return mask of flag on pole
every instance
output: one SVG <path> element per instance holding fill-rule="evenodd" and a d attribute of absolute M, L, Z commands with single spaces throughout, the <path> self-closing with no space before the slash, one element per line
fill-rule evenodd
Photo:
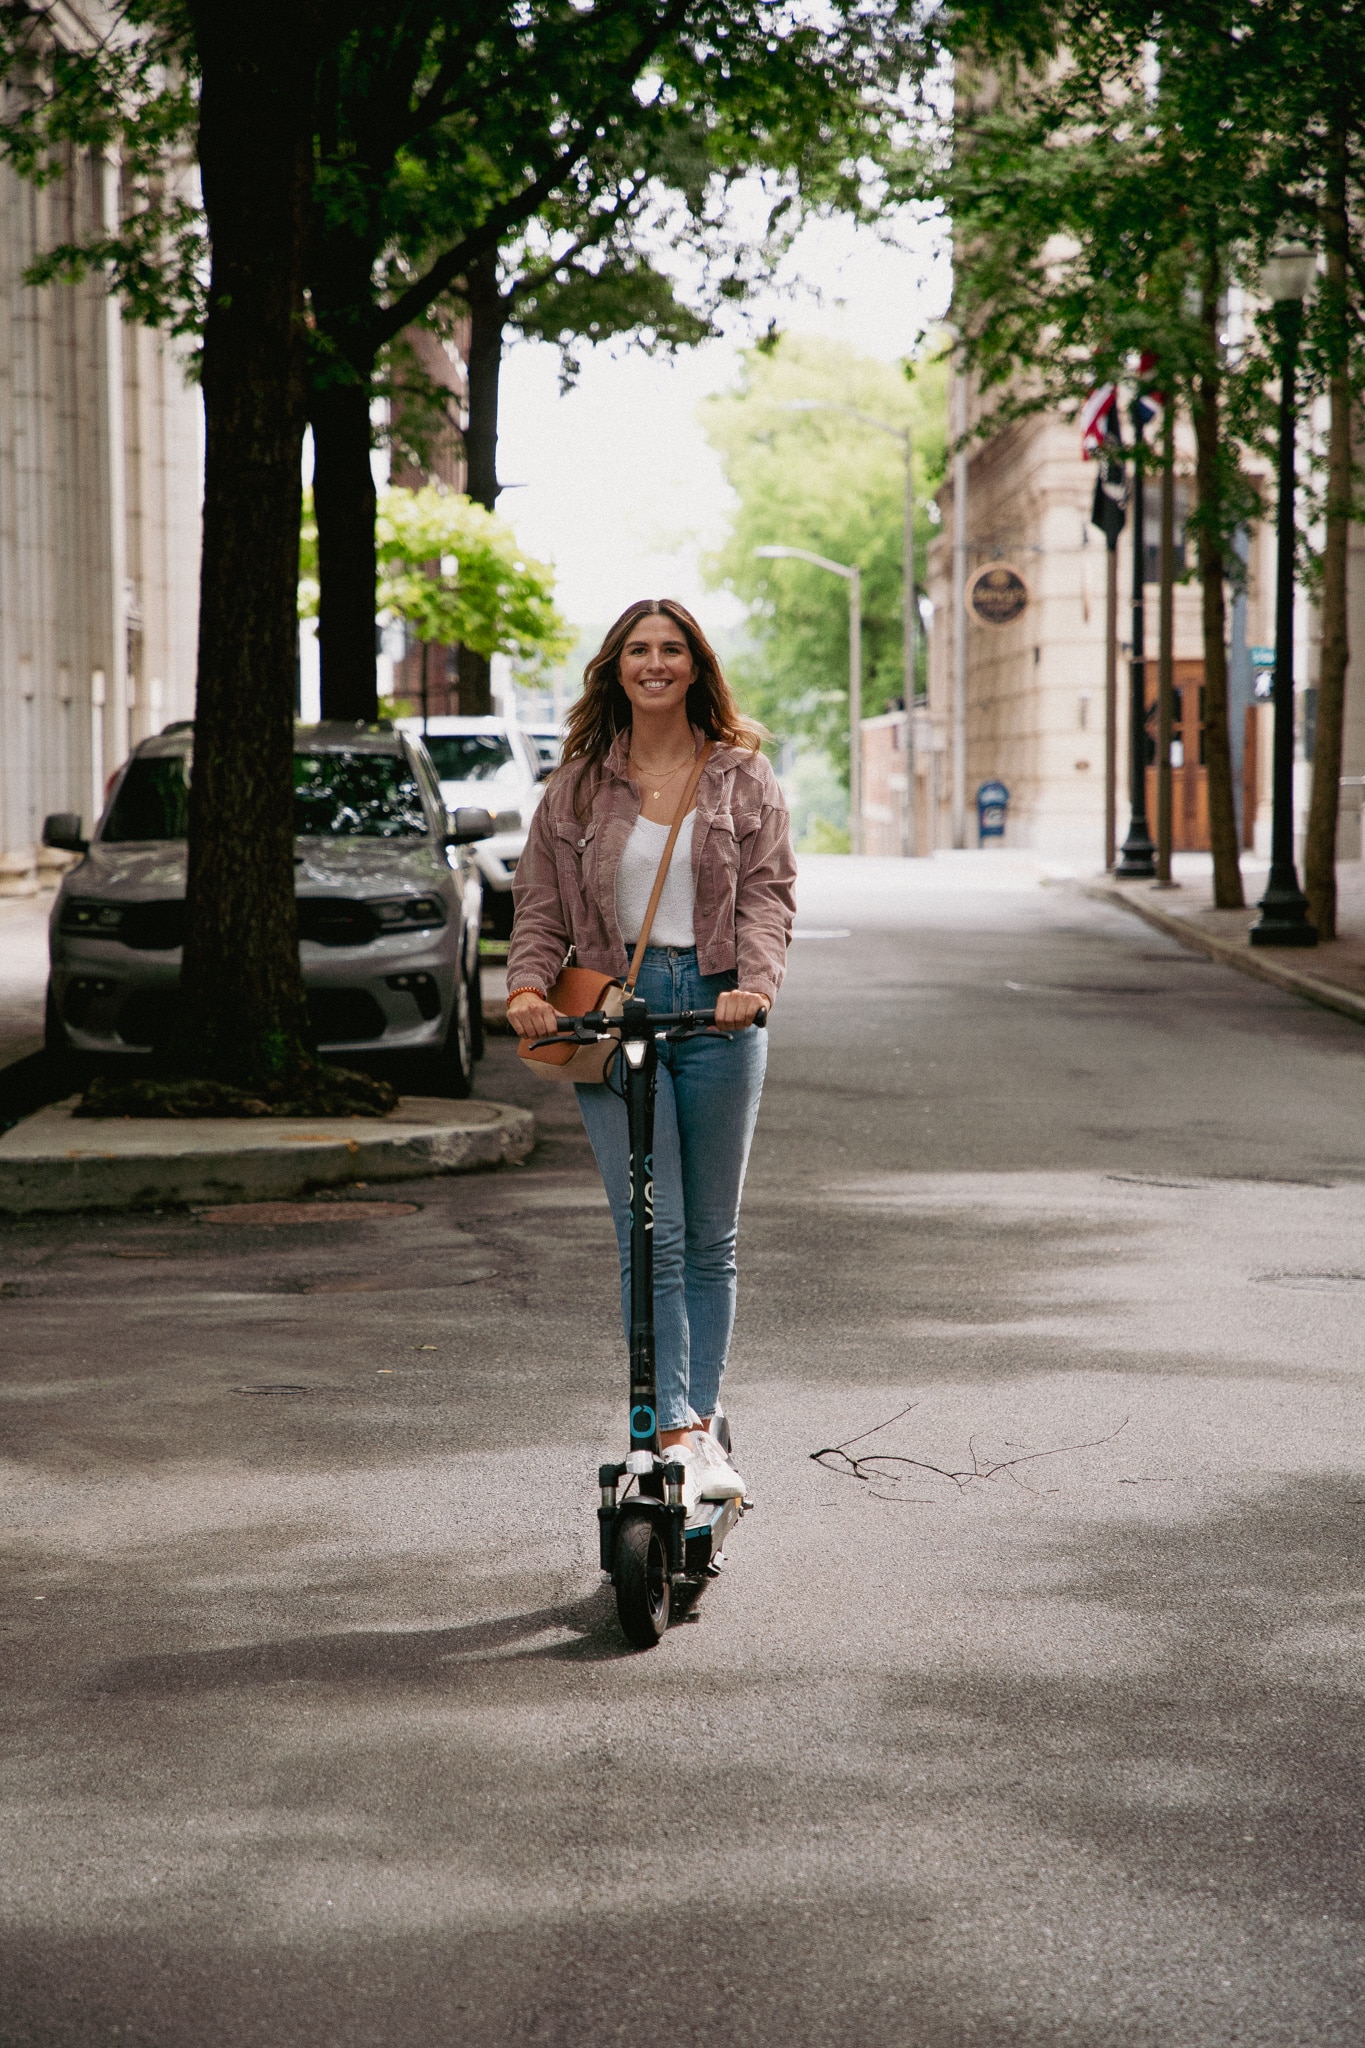
<path fill-rule="evenodd" d="M 1104 533 L 1107 545 L 1113 551 L 1125 526 L 1129 487 L 1124 461 L 1124 451 L 1117 405 L 1111 401 L 1104 414 L 1104 432 L 1095 449 L 1099 464 L 1092 503 L 1091 522 Z"/>
<path fill-rule="evenodd" d="M 1082 406 L 1079 417 L 1082 454 L 1085 459 L 1098 456 L 1107 436 L 1110 420 L 1115 416 L 1118 396 L 1117 386 L 1111 382 L 1093 388 Z"/>
<path fill-rule="evenodd" d="M 1153 389 L 1140 391 L 1134 404 L 1143 426 L 1154 425 L 1159 428 L 1162 422 L 1166 403 L 1165 393 Z M 1138 368 L 1139 385 L 1153 375 L 1157 367 L 1157 357 L 1152 351 L 1144 351 L 1140 357 Z"/>

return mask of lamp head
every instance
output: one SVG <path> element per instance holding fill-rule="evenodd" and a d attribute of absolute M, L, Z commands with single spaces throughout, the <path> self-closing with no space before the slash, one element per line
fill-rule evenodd
<path fill-rule="evenodd" d="M 1297 241 L 1287 241 L 1274 246 L 1264 263 L 1261 276 L 1262 288 L 1266 297 L 1274 303 L 1303 300 L 1312 287 L 1316 273 L 1316 252 Z"/>
<path fill-rule="evenodd" d="M 766 545 L 754 548 L 753 553 L 756 558 L 769 559 L 789 558 L 795 551 L 789 547 L 780 545 Z"/>

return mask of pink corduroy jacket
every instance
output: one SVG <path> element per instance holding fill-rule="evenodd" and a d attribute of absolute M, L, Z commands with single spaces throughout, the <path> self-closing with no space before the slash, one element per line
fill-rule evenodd
<path fill-rule="evenodd" d="M 573 948 L 578 966 L 623 978 L 629 964 L 615 909 L 615 878 L 625 844 L 641 813 L 640 791 L 626 775 L 629 734 L 619 735 L 598 772 L 573 763 L 553 776 L 531 823 L 514 882 L 515 920 L 508 961 L 508 988 L 530 985 L 548 991 Z M 737 971 L 738 987 L 772 1001 L 781 985 L 795 909 L 795 870 L 786 804 L 770 763 L 760 754 L 716 743 L 698 785 L 692 840 L 695 940 L 701 974 Z M 587 774 L 580 816 L 574 800 L 580 774 Z"/>

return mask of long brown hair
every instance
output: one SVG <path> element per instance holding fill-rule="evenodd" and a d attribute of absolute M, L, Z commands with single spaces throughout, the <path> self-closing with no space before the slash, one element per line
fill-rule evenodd
<path fill-rule="evenodd" d="M 633 602 L 609 629 L 596 655 L 585 667 L 583 692 L 568 716 L 562 759 L 564 767 L 581 762 L 574 804 L 591 769 L 601 765 L 618 734 L 632 723 L 632 708 L 619 679 L 619 656 L 626 641 L 641 618 L 658 613 L 671 619 L 684 635 L 697 671 L 686 697 L 688 721 L 708 738 L 756 752 L 764 736 L 763 729 L 742 715 L 723 673 L 718 656 L 692 614 L 678 600 L 646 598 Z"/>

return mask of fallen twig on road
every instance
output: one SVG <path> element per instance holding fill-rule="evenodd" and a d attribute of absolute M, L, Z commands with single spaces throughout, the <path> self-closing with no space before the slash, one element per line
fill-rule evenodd
<path fill-rule="evenodd" d="M 824 1469 L 851 1477 L 870 1487 L 877 1498 L 905 1502 L 905 1495 L 877 1491 L 878 1484 L 893 1484 L 917 1472 L 947 1479 L 961 1491 L 976 1481 L 992 1482 L 1003 1472 L 1023 1485 L 1016 1468 L 1042 1459 L 1110 1444 L 1127 1426 L 1128 1416 L 1108 1435 L 1089 1441 L 1022 1452 L 984 1463 L 978 1452 L 975 1434 L 969 1440 L 970 1467 L 955 1470 L 901 1454 L 865 1453 L 850 1457 L 850 1447 L 892 1426 L 919 1405 L 913 1402 L 885 1421 L 835 1446 L 824 1447 L 808 1455 Z"/>

